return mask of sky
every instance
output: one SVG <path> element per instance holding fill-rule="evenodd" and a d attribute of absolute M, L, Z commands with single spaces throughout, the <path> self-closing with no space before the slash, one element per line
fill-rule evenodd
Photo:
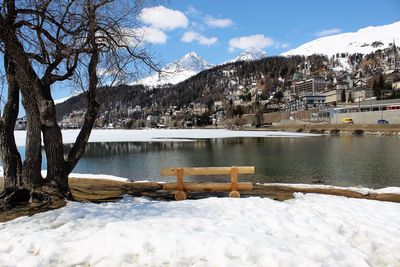
<path fill-rule="evenodd" d="M 178 59 L 188 52 L 194 51 L 210 63 L 217 64 L 235 57 L 244 49 L 250 46 L 257 46 L 265 51 L 269 55 L 277 55 L 319 37 L 345 32 L 356 31 L 363 27 L 389 24 L 400 20 L 400 0 L 372 1 L 368 0 L 342 1 L 276 1 L 254 0 L 245 1 L 233 0 L 203 0 L 199 1 L 187 0 L 171 0 L 164 2 L 160 1 L 158 6 L 151 8 L 146 8 L 140 15 L 143 22 L 148 28 L 155 28 L 166 34 L 161 38 L 150 39 L 151 49 L 159 57 L 160 63 L 168 63 Z M 165 18 L 161 14 L 165 14 Z"/>
<path fill-rule="evenodd" d="M 388 0 L 374 1 L 370 0 L 336 1 L 321 1 L 311 0 L 307 1 L 283 0 L 279 1 L 251 0 L 246 1 L 238 0 L 153 0 L 140 12 L 139 19 L 142 23 L 141 29 L 146 33 L 146 43 L 154 58 L 161 66 L 179 59 L 187 53 L 193 51 L 210 63 L 217 64 L 236 57 L 241 51 L 254 46 L 264 50 L 269 56 L 276 55 L 297 47 L 302 44 L 320 37 L 339 33 L 356 31 L 363 27 L 389 24 L 400 20 L 400 0 Z M 58 99 L 70 95 L 73 88 L 67 85 L 56 85 L 53 91 L 53 98 Z"/>

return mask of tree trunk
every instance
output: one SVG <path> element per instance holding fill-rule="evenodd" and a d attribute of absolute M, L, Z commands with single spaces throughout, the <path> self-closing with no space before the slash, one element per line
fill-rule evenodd
<path fill-rule="evenodd" d="M 51 96 L 50 85 L 44 84 L 40 89 L 41 93 L 40 98 L 44 100 L 39 101 L 40 118 L 42 126 L 43 139 L 47 160 L 47 173 L 46 182 L 57 189 L 62 195 L 68 198 L 72 198 L 68 185 L 68 175 L 69 173 L 66 169 L 66 163 L 64 157 L 64 153 L 61 129 L 57 123 L 56 116 L 56 112 L 54 102 Z"/>
<path fill-rule="evenodd" d="M 29 187 L 40 186 L 44 184 L 44 181 L 41 172 L 42 157 L 41 150 L 41 125 L 39 117 L 39 113 L 34 103 L 35 101 L 28 98 L 26 93 L 23 92 L 23 104 L 25 108 L 26 112 L 27 121 L 26 132 L 25 155 L 25 160 L 23 164 L 22 186 Z"/>
<path fill-rule="evenodd" d="M 1 157 L 3 161 L 3 166 L 4 188 L 5 190 L 18 188 L 21 184 L 22 167 L 21 158 L 16 146 L 14 134 L 14 129 L 19 110 L 19 89 L 15 74 L 15 65 L 11 58 L 6 53 L 4 56 L 4 68 L 6 72 L 8 85 L 8 97 L 7 102 L 4 108 L 4 113 L 0 123 L 0 143 Z"/>
<path fill-rule="evenodd" d="M 41 164 L 42 160 L 41 151 L 41 130 L 40 115 L 37 103 L 36 94 L 40 82 L 34 70 L 31 65 L 22 45 L 19 42 L 16 36 L 16 33 L 9 29 L 2 33 L 2 40 L 5 46 L 5 51 L 7 51 L 8 55 L 12 55 L 12 59 L 15 65 L 15 76 L 18 81 L 18 85 L 22 95 L 23 99 L 22 103 L 25 109 L 27 116 L 27 129 L 25 159 L 22 169 L 22 173 L 21 186 L 29 188 L 36 186 L 41 186 L 44 182 L 41 173 Z"/>
<path fill-rule="evenodd" d="M 67 160 L 67 169 L 68 175 L 72 171 L 84 153 L 87 144 L 95 121 L 97 116 L 99 106 L 95 99 L 94 93 L 93 96 L 88 96 L 88 109 L 85 115 L 84 123 L 74 144 L 68 155 Z"/>

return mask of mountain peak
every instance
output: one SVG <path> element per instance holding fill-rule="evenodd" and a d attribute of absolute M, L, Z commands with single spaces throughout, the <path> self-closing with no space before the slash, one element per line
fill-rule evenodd
<path fill-rule="evenodd" d="M 242 51 L 237 57 L 233 59 L 226 62 L 224 63 L 231 63 L 239 61 L 251 61 L 258 60 L 262 58 L 267 57 L 267 53 L 259 48 L 253 47 Z"/>
<path fill-rule="evenodd" d="M 191 58 L 189 57 L 199 58 L 199 57 L 196 52 L 192 51 L 188 53 L 183 56 L 182 58 Z"/>
<path fill-rule="evenodd" d="M 213 67 L 213 65 L 205 61 L 204 59 L 197 55 L 197 53 L 192 51 L 192 52 L 185 54 L 183 57 L 176 61 L 168 64 L 161 70 L 161 72 L 145 78 L 138 82 L 138 84 L 142 84 L 148 86 L 161 86 L 167 84 L 175 84 L 185 80 L 198 73 L 202 71 Z"/>

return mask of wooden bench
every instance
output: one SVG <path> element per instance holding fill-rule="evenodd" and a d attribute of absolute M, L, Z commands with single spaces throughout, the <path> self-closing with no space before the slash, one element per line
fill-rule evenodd
<path fill-rule="evenodd" d="M 251 191 L 254 185 L 250 182 L 246 182 L 238 183 L 238 174 L 255 174 L 255 166 L 234 166 L 232 167 L 173 167 L 160 169 L 161 176 L 177 176 L 177 183 L 169 183 L 163 184 L 163 190 L 175 191 L 175 200 L 185 200 L 187 196 L 186 192 L 192 191 L 195 192 L 219 192 L 230 191 L 229 196 L 232 197 L 240 197 L 239 190 L 244 191 Z M 190 176 L 221 175 L 230 175 L 231 181 L 230 183 L 184 183 L 183 180 L 184 176 Z"/>

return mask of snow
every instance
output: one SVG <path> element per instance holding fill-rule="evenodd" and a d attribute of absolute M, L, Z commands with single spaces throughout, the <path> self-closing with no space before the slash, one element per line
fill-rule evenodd
<path fill-rule="evenodd" d="M 385 188 L 374 190 L 374 192 L 384 194 L 382 193 L 391 194 L 400 194 L 400 187 L 388 187 L 386 188 Z"/>
<path fill-rule="evenodd" d="M 115 181 L 126 182 L 130 181 L 130 179 L 111 175 L 99 174 L 84 174 L 76 173 L 72 173 L 68 176 L 71 178 L 75 178 L 94 179 L 98 179 L 111 180 Z M 47 177 L 46 176 L 47 171 L 45 169 L 42 173 L 43 177 Z"/>
<path fill-rule="evenodd" d="M 156 87 L 161 86 L 167 84 L 176 84 L 185 80 L 193 76 L 202 71 L 214 67 L 203 59 L 194 52 L 190 52 L 177 61 L 167 65 L 162 69 L 160 74 L 155 74 L 145 78 L 137 82 L 137 84 L 142 84 L 146 86 Z"/>
<path fill-rule="evenodd" d="M 270 131 L 236 131 L 217 129 L 153 129 L 133 130 L 111 129 L 94 129 L 91 134 L 88 142 L 154 142 L 177 141 L 192 141 L 195 139 L 229 138 L 238 137 L 306 137 L 319 136 L 315 134 Z M 65 143 L 74 143 L 79 132 L 79 130 L 62 130 L 64 144 Z M 26 131 L 14 131 L 17 146 L 25 146 Z"/>
<path fill-rule="evenodd" d="M 235 57 L 235 58 L 222 63 L 223 64 L 231 63 L 241 61 L 252 61 L 261 59 L 267 57 L 267 53 L 264 51 L 258 48 L 249 48 L 251 49 L 247 49 L 240 53 L 239 56 Z"/>
<path fill-rule="evenodd" d="M 343 187 L 328 185 L 306 184 L 298 184 L 290 183 L 292 184 L 282 183 L 263 183 L 263 185 L 279 186 L 292 187 L 298 188 L 299 187 L 303 188 L 324 189 L 337 189 L 354 191 L 363 195 L 367 195 L 373 193 L 381 194 L 385 193 L 390 194 L 400 194 L 400 187 L 390 187 L 379 189 L 373 189 L 361 187 Z"/>
<path fill-rule="evenodd" d="M 333 68 L 335 72 L 342 71 L 347 71 L 352 70 L 352 68 L 348 61 L 349 60 L 348 57 L 343 57 L 345 58 L 337 58 L 338 64 Z"/>
<path fill-rule="evenodd" d="M 68 96 L 58 99 L 54 100 L 54 104 L 56 105 L 64 102 L 73 97 L 78 95 L 82 93 L 83 92 L 75 91 L 69 96 Z"/>
<path fill-rule="evenodd" d="M 304 44 L 296 48 L 281 54 L 282 56 L 298 55 L 325 54 L 331 56 L 337 53 L 348 53 L 352 54 L 357 53 L 367 54 L 379 49 L 387 48 L 389 44 L 395 40 L 396 42 L 400 43 L 400 21 L 391 24 L 380 26 L 372 26 L 360 29 L 356 32 L 350 32 L 319 38 Z M 383 46 L 373 47 L 371 44 L 377 41 L 383 42 Z"/>
<path fill-rule="evenodd" d="M 213 198 L 175 202 L 150 201 L 144 198 L 134 198 L 126 197 L 119 202 L 98 204 L 70 202 L 66 207 L 28 217 L 23 217 L 0 224 L 0 266 L 273 266 L 400 266 L 400 220 L 394 219 L 400 217 L 400 204 L 312 194 L 296 194 L 294 199 L 283 202 L 278 202 L 270 199 L 254 198 L 231 199 L 227 198 Z"/>
<path fill-rule="evenodd" d="M 156 87 L 168 84 L 172 84 L 173 85 L 181 82 L 197 74 L 198 72 L 193 71 L 189 70 L 180 70 L 182 71 L 163 72 L 159 75 L 155 74 L 146 78 L 145 78 L 138 82 L 138 84 L 142 84 L 146 86 L 152 87 Z"/>

